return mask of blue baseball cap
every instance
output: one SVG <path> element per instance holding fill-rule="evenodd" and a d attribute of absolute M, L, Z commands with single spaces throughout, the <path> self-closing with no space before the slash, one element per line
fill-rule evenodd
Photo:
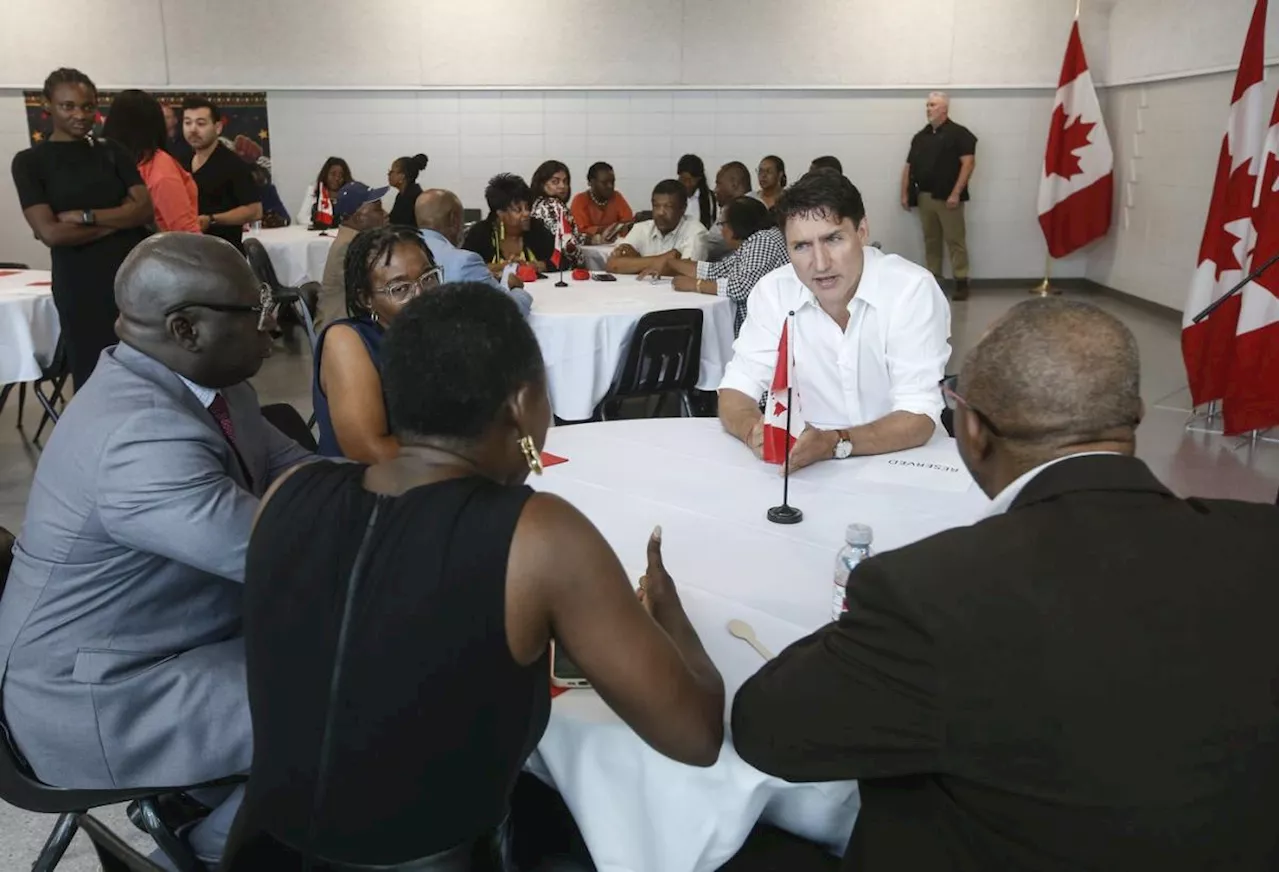
<path fill-rule="evenodd" d="M 360 208 L 367 203 L 379 200 L 389 191 L 389 185 L 372 189 L 360 182 L 353 181 L 343 186 L 337 194 L 334 205 L 334 214 L 335 220 L 340 222 L 353 214 Z"/>

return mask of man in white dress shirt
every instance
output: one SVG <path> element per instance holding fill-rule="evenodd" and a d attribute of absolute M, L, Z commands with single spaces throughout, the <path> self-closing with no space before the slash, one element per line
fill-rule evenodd
<path fill-rule="evenodd" d="M 725 429 L 762 457 L 764 423 L 759 404 L 773 378 L 783 323 L 794 312 L 789 334 L 793 349 L 795 390 L 806 425 L 791 452 L 792 470 L 823 460 L 886 453 L 917 447 L 931 439 L 944 404 L 939 385 L 949 355 L 950 313 L 948 303 L 932 275 L 925 268 L 867 246 L 868 228 L 861 194 L 846 177 L 829 170 L 810 173 L 786 190 L 776 206 L 777 221 L 784 232 L 791 262 L 762 277 L 749 297 L 747 315 L 720 388 L 720 417 Z"/>
<path fill-rule="evenodd" d="M 669 254 L 676 253 L 679 258 L 696 261 L 707 260 L 707 230 L 699 220 L 686 215 L 687 193 L 679 180 L 669 179 L 657 183 L 651 197 L 652 219 L 637 223 L 610 255 L 606 268 L 611 272 L 625 274 L 636 274 L 647 268 L 659 266 Z"/>

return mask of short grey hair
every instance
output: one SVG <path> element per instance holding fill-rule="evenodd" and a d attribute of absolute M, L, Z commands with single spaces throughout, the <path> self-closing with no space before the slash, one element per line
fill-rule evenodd
<path fill-rule="evenodd" d="M 949 108 L 950 98 L 946 92 L 940 91 L 933 91 L 928 94 L 928 98 L 938 98 L 942 100 L 945 106 Z"/>
<path fill-rule="evenodd" d="M 1059 299 L 1028 300 L 1016 306 L 992 325 L 966 358 L 956 391 L 995 423 L 1010 441 L 1045 447 L 1099 440 L 1102 435 L 1120 428 L 1134 428 L 1141 416 L 1139 351 L 1133 334 L 1120 320 L 1089 303 Z"/>

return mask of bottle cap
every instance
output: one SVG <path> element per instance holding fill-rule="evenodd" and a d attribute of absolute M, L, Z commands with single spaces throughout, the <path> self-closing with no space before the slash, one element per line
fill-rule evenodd
<path fill-rule="evenodd" d="M 848 526 L 846 530 L 846 540 L 847 544 L 857 546 L 870 546 L 873 540 L 873 532 L 871 527 L 867 525 L 854 523 Z"/>

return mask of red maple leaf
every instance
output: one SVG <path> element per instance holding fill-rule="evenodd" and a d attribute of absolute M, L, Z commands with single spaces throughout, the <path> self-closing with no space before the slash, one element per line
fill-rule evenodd
<path fill-rule="evenodd" d="M 1078 115 L 1069 122 L 1062 104 L 1057 104 L 1052 118 L 1045 157 L 1046 176 L 1057 175 L 1065 179 L 1081 174 L 1080 159 L 1075 153 L 1089 144 L 1091 131 L 1097 124 L 1083 122 Z"/>
<path fill-rule="evenodd" d="M 1262 177 L 1261 195 L 1252 215 L 1253 222 L 1256 233 L 1255 246 L 1251 255 L 1251 264 L 1255 269 L 1277 252 L 1277 211 L 1280 206 L 1280 194 L 1277 190 L 1277 179 L 1280 174 L 1280 164 L 1275 153 L 1267 154 Z M 1277 281 L 1277 268 L 1273 265 L 1259 278 L 1258 283 L 1275 295 L 1280 296 L 1280 285 Z"/>
<path fill-rule="evenodd" d="M 774 416 L 777 417 L 781 417 L 787 410 L 785 406 L 779 402 L 775 401 Z"/>
<path fill-rule="evenodd" d="M 1213 230 L 1213 236 L 1210 242 L 1209 257 L 1215 262 L 1215 281 L 1221 278 L 1222 272 L 1239 270 L 1243 267 L 1235 252 L 1235 247 L 1242 237 L 1228 229 L 1233 222 L 1253 217 L 1253 199 L 1257 177 L 1250 173 L 1251 161 L 1246 160 L 1231 173 L 1228 179 L 1221 221 Z"/>

